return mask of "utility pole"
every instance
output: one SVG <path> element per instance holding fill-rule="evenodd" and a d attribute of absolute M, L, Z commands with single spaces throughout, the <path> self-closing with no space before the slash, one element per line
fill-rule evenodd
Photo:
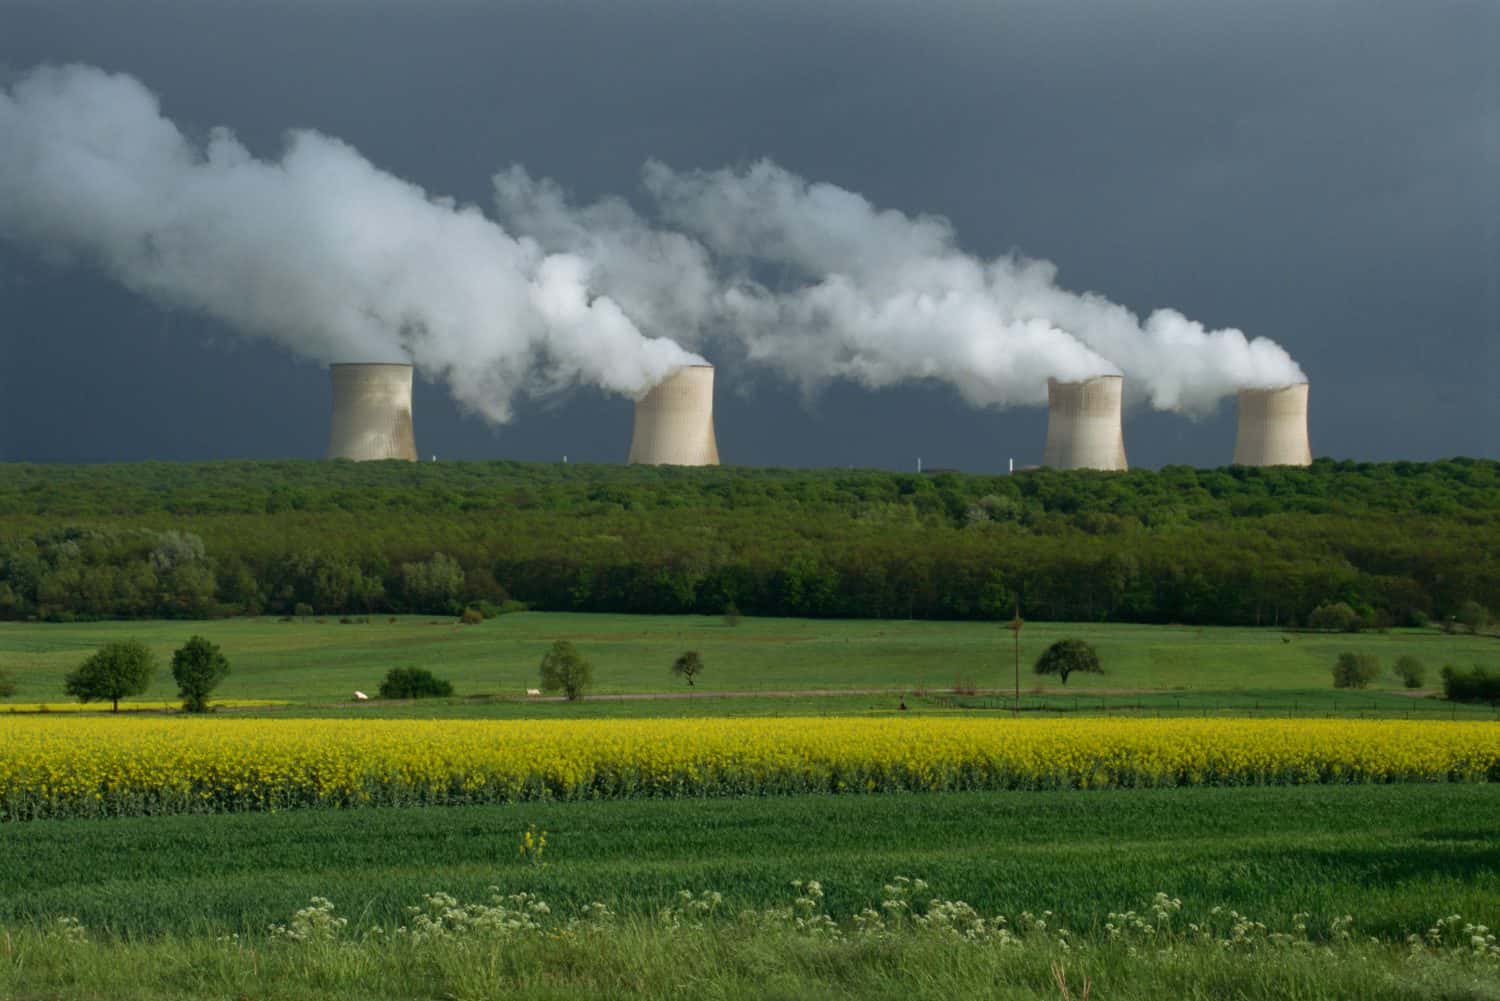
<path fill-rule="evenodd" d="M 1014 640 L 1015 686 L 1015 694 L 1014 711 L 1018 716 L 1020 709 L 1020 669 L 1019 638 L 1024 621 L 1021 617 L 1019 611 L 1019 603 L 1017 599 L 1014 617 L 1006 628 L 1012 631 Z"/>

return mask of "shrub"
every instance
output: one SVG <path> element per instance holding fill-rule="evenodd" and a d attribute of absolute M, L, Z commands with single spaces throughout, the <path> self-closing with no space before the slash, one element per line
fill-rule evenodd
<path fill-rule="evenodd" d="M 414 667 L 399 667 L 390 669 L 379 687 L 379 693 L 382 698 L 393 699 L 415 699 L 427 697 L 447 697 L 453 695 L 453 687 L 451 682 L 435 677 L 428 669 Z"/>
<path fill-rule="evenodd" d="M 1346 632 L 1357 632 L 1361 628 L 1362 622 L 1360 615 L 1348 604 L 1344 602 L 1320 604 L 1308 617 L 1308 628 L 1320 630 Z"/>
<path fill-rule="evenodd" d="M 1476 702 L 1493 704 L 1500 701 L 1500 671 L 1493 672 L 1477 665 L 1467 672 L 1447 665 L 1441 671 L 1445 699 L 1457 702 Z"/>
<path fill-rule="evenodd" d="M 65 693 L 84 703 L 97 700 L 112 702 L 113 711 L 118 712 L 119 699 L 142 693 L 147 689 L 154 674 L 156 665 L 155 657 L 145 645 L 136 639 L 105 644 L 65 678 Z"/>
<path fill-rule="evenodd" d="M 671 670 L 674 675 L 685 678 L 690 687 L 694 686 L 696 676 L 700 675 L 704 666 L 700 654 L 696 651 L 687 651 L 680 655 L 674 662 Z"/>
<path fill-rule="evenodd" d="M 576 700 L 582 697 L 584 691 L 592 681 L 592 668 L 589 662 L 582 657 L 570 641 L 560 640 L 555 642 L 540 664 L 540 679 L 542 689 L 546 691 L 562 691 L 568 700 Z"/>
<path fill-rule="evenodd" d="M 1339 655 L 1333 669 L 1333 683 L 1335 688 L 1365 688 L 1372 681 L 1379 677 L 1380 670 L 1378 658 L 1369 654 L 1357 654 L 1345 651 Z"/>
<path fill-rule="evenodd" d="M 1034 665 L 1034 673 L 1040 675 L 1057 674 L 1065 686 L 1070 673 L 1103 673 L 1097 653 L 1091 645 L 1084 641 L 1073 639 L 1064 639 L 1051 644 Z"/>
<path fill-rule="evenodd" d="M 312 616 L 314 611 L 311 605 L 304 602 L 299 602 L 294 605 L 293 614 L 299 618 L 306 618 Z"/>
<path fill-rule="evenodd" d="M 8 671 L 0 670 L 0 698 L 8 698 L 14 695 L 17 689 L 17 684 Z"/>
<path fill-rule="evenodd" d="M 739 625 L 742 619 L 742 615 L 739 609 L 735 603 L 731 601 L 725 605 L 723 613 L 723 621 L 726 626 L 734 627 Z"/>
<path fill-rule="evenodd" d="M 469 607 L 464 609 L 459 621 L 466 625 L 476 625 L 482 623 L 486 617 L 479 608 Z"/>
<path fill-rule="evenodd" d="M 183 710 L 190 712 L 205 712 L 208 708 L 208 697 L 230 670 L 229 662 L 217 645 L 200 636 L 193 636 L 180 648 L 174 652 L 172 659 L 172 673 L 179 690 L 179 697 L 183 699 Z"/>
<path fill-rule="evenodd" d="M 1425 665 L 1416 657 L 1409 655 L 1402 655 L 1395 663 L 1394 670 L 1396 675 L 1407 689 L 1416 689 L 1422 687 L 1425 679 Z"/>
<path fill-rule="evenodd" d="M 1484 631 L 1488 626 L 1490 619 L 1489 611 L 1477 601 L 1471 599 L 1466 601 L 1461 605 L 1457 617 L 1458 622 L 1469 632 L 1476 635 Z"/>

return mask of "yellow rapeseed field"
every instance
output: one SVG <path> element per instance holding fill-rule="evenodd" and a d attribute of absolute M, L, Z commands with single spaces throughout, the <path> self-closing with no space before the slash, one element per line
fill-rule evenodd
<path fill-rule="evenodd" d="M 1500 726 L 1494 723 L 1327 720 L 1109 719 L 961 720 L 933 718 L 666 719 L 590 721 L 310 720 L 0 716 L 0 819 L 347 806 L 495 802 L 543 798 L 601 798 L 927 790 L 1093 788 L 1149 786 L 1500 780 Z"/>

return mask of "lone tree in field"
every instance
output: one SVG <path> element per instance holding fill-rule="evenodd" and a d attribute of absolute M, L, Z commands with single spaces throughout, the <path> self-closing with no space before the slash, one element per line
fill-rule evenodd
<path fill-rule="evenodd" d="M 84 703 L 97 700 L 111 702 L 116 713 L 120 699 L 142 693 L 147 689 L 154 674 L 156 665 L 154 656 L 144 644 L 136 640 L 110 642 L 98 650 L 65 678 L 65 693 Z"/>
<path fill-rule="evenodd" d="M 578 700 L 592 681 L 592 668 L 589 662 L 582 657 L 571 642 L 559 639 L 543 657 L 540 667 L 541 688 L 546 691 L 562 691 L 569 701 Z"/>
<path fill-rule="evenodd" d="M 219 646 L 196 634 L 172 655 L 172 675 L 178 686 L 178 693 L 185 711 L 199 713 L 208 711 L 208 697 L 229 672 L 230 665 Z"/>
<path fill-rule="evenodd" d="M 1091 645 L 1084 641 L 1073 639 L 1064 639 L 1055 642 L 1044 651 L 1035 664 L 1034 672 L 1039 675 L 1059 675 L 1062 684 L 1066 686 L 1069 675 L 1073 673 L 1103 673 L 1097 653 Z"/>
<path fill-rule="evenodd" d="M 690 687 L 694 686 L 695 677 L 702 673 L 704 664 L 700 655 L 697 651 L 687 651 L 680 655 L 674 662 L 672 666 L 672 674 L 685 678 Z"/>
<path fill-rule="evenodd" d="M 1365 688 L 1381 674 L 1378 658 L 1369 654 L 1358 654 L 1348 651 L 1339 654 L 1333 669 L 1333 685 L 1337 688 Z"/>
<path fill-rule="evenodd" d="M 1426 674 L 1425 665 L 1417 658 L 1410 655 L 1403 655 L 1397 659 L 1394 669 L 1396 675 L 1408 689 L 1417 689 L 1422 687 Z"/>

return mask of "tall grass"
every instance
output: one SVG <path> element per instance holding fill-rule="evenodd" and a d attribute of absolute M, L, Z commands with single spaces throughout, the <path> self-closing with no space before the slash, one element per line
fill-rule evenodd
<path fill-rule="evenodd" d="M 424 892 L 441 890 L 473 900 L 491 884 L 540 895 L 570 913 L 598 900 L 622 915 L 652 916 L 682 889 L 717 889 L 744 907 L 770 907 L 793 879 L 822 878 L 830 911 L 843 920 L 878 902 L 880 885 L 901 873 L 924 876 L 937 896 L 960 897 L 988 912 L 1053 909 L 1075 929 L 1103 926 L 1109 910 L 1127 907 L 1161 889 L 1185 900 L 1209 901 L 1283 923 L 1304 910 L 1322 925 L 1345 913 L 1360 914 L 1365 930 L 1389 939 L 1455 910 L 1500 927 L 1500 798 L 1489 785 L 1407 785 L 991 793 L 540 803 L 497 806 L 40 821 L 0 827 L 0 922 L 46 922 L 63 915 L 131 937 L 260 932 L 316 895 L 333 896 L 343 913 L 363 923 L 395 923 Z M 519 854 L 520 839 L 532 827 L 548 833 L 543 870 Z"/>
<path fill-rule="evenodd" d="M 398 929 L 355 937 L 347 928 L 305 917 L 298 933 L 253 936 L 166 936 L 128 943 L 66 922 L 0 931 L 0 995 L 132 999 L 201 998 L 803 998 L 1160 999 L 1486 998 L 1500 994 L 1500 951 L 1472 928 L 1442 926 L 1415 932 L 1413 942 L 1375 942 L 1359 936 L 1346 918 L 1310 935 L 1296 926 L 1269 930 L 1242 916 L 1198 914 L 1192 923 L 1161 900 L 1100 933 L 1071 934 L 1033 915 L 1008 925 L 989 918 L 991 931 L 977 936 L 961 905 L 916 905 L 908 915 L 889 909 L 859 925 L 816 922 L 816 903 L 803 896 L 784 909 L 723 917 L 683 906 L 651 919 L 619 920 L 601 912 L 570 922 L 549 914 L 511 926 L 451 923 L 448 930 L 416 934 L 420 916 Z"/>

